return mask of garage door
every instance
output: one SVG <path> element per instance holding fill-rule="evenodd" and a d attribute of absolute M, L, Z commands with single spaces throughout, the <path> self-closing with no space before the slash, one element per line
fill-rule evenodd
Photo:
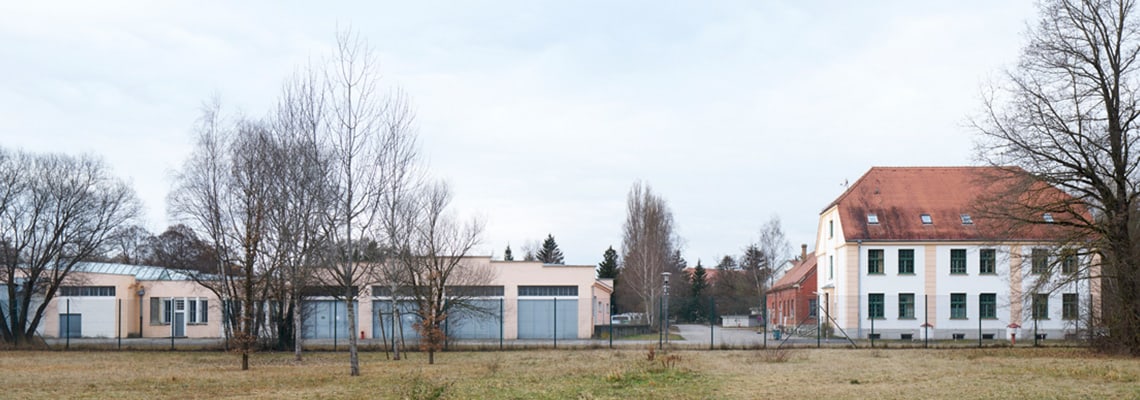
<path fill-rule="evenodd" d="M 373 302 L 373 338 L 386 338 L 391 341 L 393 333 L 393 314 L 391 313 L 392 305 L 391 300 L 377 300 Z M 413 341 L 418 340 L 419 336 L 415 327 L 420 320 L 418 316 L 415 312 L 417 308 L 414 303 L 408 301 L 399 303 L 399 317 L 402 331 L 395 331 L 396 335 L 402 335 L 403 341 Z"/>
<path fill-rule="evenodd" d="M 346 338 L 348 334 L 347 321 L 347 308 L 345 302 L 334 300 L 308 300 L 303 302 L 303 334 L 304 338 L 317 339 Z"/>
<path fill-rule="evenodd" d="M 60 338 L 77 338 L 82 337 L 82 314 L 60 314 Z"/>
<path fill-rule="evenodd" d="M 577 298 L 529 299 L 520 298 L 518 305 L 518 338 L 523 339 L 553 339 L 557 330 L 557 338 L 564 339 L 572 339 L 577 338 L 578 302 Z"/>
<path fill-rule="evenodd" d="M 447 336 L 456 339 L 499 339 L 501 334 L 501 318 L 500 313 L 502 306 L 501 300 L 480 299 L 466 301 L 464 305 L 455 307 L 448 315 L 446 329 Z"/>

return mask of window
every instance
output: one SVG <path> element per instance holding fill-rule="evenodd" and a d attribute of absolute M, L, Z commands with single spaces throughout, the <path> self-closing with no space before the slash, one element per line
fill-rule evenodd
<path fill-rule="evenodd" d="M 900 249 L 898 252 L 898 274 L 914 274 L 914 249 Z"/>
<path fill-rule="evenodd" d="M 518 296 L 578 296 L 578 286 L 518 286 Z"/>
<path fill-rule="evenodd" d="M 169 324 L 172 319 L 172 299 L 164 299 L 162 305 L 163 312 L 162 317 L 162 324 Z"/>
<path fill-rule="evenodd" d="M 965 293 L 951 293 L 951 319 L 967 319 L 966 295 Z"/>
<path fill-rule="evenodd" d="M 1068 250 L 1063 253 L 1062 258 L 1062 274 L 1072 274 L 1076 273 L 1077 269 L 1078 260 L 1076 255 L 1074 251 Z"/>
<path fill-rule="evenodd" d="M 996 306 L 996 293 L 983 293 L 979 295 L 979 308 L 980 318 L 987 319 L 997 319 Z"/>
<path fill-rule="evenodd" d="M 921 214 L 920 217 L 922 224 L 927 225 L 932 224 L 932 217 L 928 214 Z"/>
<path fill-rule="evenodd" d="M 1048 310 L 1048 294 L 1034 294 L 1032 301 L 1032 315 L 1033 319 L 1038 320 L 1049 319 Z"/>
<path fill-rule="evenodd" d="M 879 220 L 876 214 L 872 213 L 868 214 L 867 215 L 867 220 L 869 224 L 879 224 Z"/>
<path fill-rule="evenodd" d="M 952 274 L 967 274 L 966 249 L 951 249 L 950 272 Z"/>
<path fill-rule="evenodd" d="M 981 249 L 979 252 L 979 274 L 996 274 L 996 249 Z"/>
<path fill-rule="evenodd" d="M 808 318 L 816 318 L 818 314 L 818 299 L 809 299 L 808 304 L 809 309 L 808 312 Z"/>
<path fill-rule="evenodd" d="M 884 250 L 880 249 L 872 249 L 868 251 L 868 274 L 883 274 L 884 270 L 883 266 L 884 262 Z"/>
<path fill-rule="evenodd" d="M 206 299 L 202 298 L 196 299 L 188 299 L 188 322 L 191 324 L 204 324 L 208 323 L 208 304 Z"/>
<path fill-rule="evenodd" d="M 1048 270 L 1048 252 L 1046 249 L 1036 248 L 1032 249 L 1031 256 L 1032 263 L 1031 270 L 1033 274 L 1045 274 Z"/>
<path fill-rule="evenodd" d="M 872 293 L 868 295 L 869 297 L 868 306 L 869 304 L 869 318 L 876 319 L 883 319 L 885 314 L 884 311 L 884 295 L 881 293 Z"/>
<path fill-rule="evenodd" d="M 1062 319 L 1067 320 L 1074 320 L 1078 319 L 1079 313 L 1078 294 L 1074 293 L 1064 293 L 1062 296 Z"/>
<path fill-rule="evenodd" d="M 68 297 L 113 297 L 116 295 L 114 286 L 59 286 L 59 296 Z"/>
<path fill-rule="evenodd" d="M 915 301 L 915 295 L 912 293 L 900 293 L 898 301 L 899 314 L 898 319 L 914 319 L 915 317 L 914 311 Z"/>
<path fill-rule="evenodd" d="M 833 279 L 834 275 L 834 256 L 830 255 L 829 254 L 828 261 L 829 259 L 828 267 L 829 265 L 828 274 L 828 278 L 829 280 Z"/>
<path fill-rule="evenodd" d="M 829 220 L 828 222 L 829 226 L 829 238 L 834 238 L 834 227 L 833 220 Z"/>
<path fill-rule="evenodd" d="M 972 217 L 968 214 L 962 214 L 960 215 L 962 222 L 962 224 L 966 225 L 970 225 L 973 224 Z"/>
<path fill-rule="evenodd" d="M 1054 221 L 1054 219 L 1051 213 L 1044 213 L 1043 216 L 1043 220 L 1048 223 L 1053 223 Z"/>

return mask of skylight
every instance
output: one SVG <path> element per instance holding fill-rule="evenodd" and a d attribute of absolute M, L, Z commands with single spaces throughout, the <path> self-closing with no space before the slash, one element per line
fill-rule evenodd
<path fill-rule="evenodd" d="M 972 217 L 968 214 L 961 214 L 961 217 L 962 223 L 966 225 L 973 224 Z"/>
<path fill-rule="evenodd" d="M 877 215 L 873 213 L 869 213 L 871 214 L 867 214 L 867 220 L 869 224 L 879 224 L 879 221 Z"/>
<path fill-rule="evenodd" d="M 1051 213 L 1044 213 L 1043 216 L 1044 221 L 1048 223 L 1053 223 L 1054 221 L 1054 219 Z"/>
<path fill-rule="evenodd" d="M 932 224 L 932 219 L 930 215 L 931 214 L 921 214 L 920 218 L 923 224 Z"/>

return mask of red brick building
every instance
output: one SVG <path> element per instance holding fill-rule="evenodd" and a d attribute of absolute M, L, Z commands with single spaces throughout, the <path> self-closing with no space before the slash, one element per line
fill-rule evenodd
<path fill-rule="evenodd" d="M 790 328 L 799 326 L 815 326 L 818 314 L 817 297 L 817 279 L 816 275 L 817 263 L 815 253 L 807 254 L 807 245 L 802 245 L 802 253 L 799 261 L 794 262 L 792 268 L 779 279 L 768 292 L 766 300 L 771 323 L 775 326 L 782 326 Z"/>

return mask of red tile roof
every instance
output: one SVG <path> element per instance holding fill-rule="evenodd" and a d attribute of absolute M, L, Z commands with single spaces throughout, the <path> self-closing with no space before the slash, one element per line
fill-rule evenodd
<path fill-rule="evenodd" d="M 771 290 L 774 292 L 793 287 L 798 284 L 802 284 L 804 280 L 810 278 L 815 271 L 817 266 L 816 256 L 812 252 L 803 260 L 794 263 L 793 267 L 789 270 L 778 280 L 774 284 Z"/>
<path fill-rule="evenodd" d="M 987 208 L 994 196 L 1005 195 L 1024 184 L 1025 190 L 1014 190 L 1021 197 L 1039 202 L 1062 200 L 1072 205 L 1074 199 L 1057 188 L 1035 180 L 1022 169 L 1014 167 L 873 167 L 826 208 L 837 206 L 844 236 L 847 241 L 865 240 L 1047 240 L 1061 236 L 1059 225 L 1031 224 L 1015 224 L 1004 218 L 999 218 L 992 208 Z M 869 213 L 877 216 L 878 224 L 868 222 Z M 1024 218 L 1042 220 L 1041 210 L 1034 210 L 1038 215 Z M 931 223 L 923 224 L 922 214 L 930 215 Z M 972 223 L 964 223 L 962 215 L 969 215 Z M 1063 213 L 1057 213 L 1056 218 L 1065 218 Z"/>

